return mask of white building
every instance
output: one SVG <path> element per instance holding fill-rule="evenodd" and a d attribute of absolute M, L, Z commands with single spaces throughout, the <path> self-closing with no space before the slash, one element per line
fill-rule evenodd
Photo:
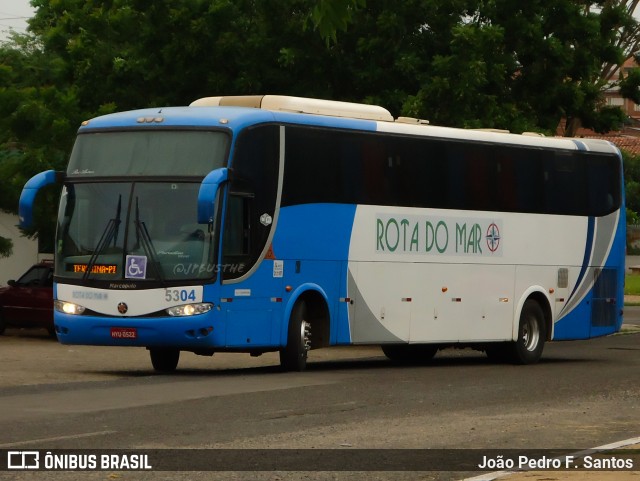
<path fill-rule="evenodd" d="M 17 226 L 18 222 L 18 216 L 0 211 L 0 236 L 11 239 L 13 243 L 13 251 L 11 257 L 0 258 L 0 286 L 7 285 L 7 281 L 11 279 L 17 279 L 32 265 L 40 260 L 38 253 L 38 244 L 37 239 L 32 240 L 22 235 Z M 49 254 L 48 258 L 52 258 Z"/>

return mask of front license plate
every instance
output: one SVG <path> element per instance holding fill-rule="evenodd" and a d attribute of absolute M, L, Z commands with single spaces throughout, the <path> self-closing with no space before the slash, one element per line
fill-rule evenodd
<path fill-rule="evenodd" d="M 137 339 L 137 328 L 133 328 L 111 327 L 111 337 L 115 339 Z"/>

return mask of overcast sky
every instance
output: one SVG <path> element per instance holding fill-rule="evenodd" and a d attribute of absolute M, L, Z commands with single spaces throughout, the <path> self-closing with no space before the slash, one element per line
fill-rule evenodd
<path fill-rule="evenodd" d="M 34 11 L 30 4 L 30 0 L 0 0 L 0 40 L 5 40 L 11 29 L 15 30 L 17 32 L 25 32 L 27 27 L 26 20 L 33 15 Z"/>

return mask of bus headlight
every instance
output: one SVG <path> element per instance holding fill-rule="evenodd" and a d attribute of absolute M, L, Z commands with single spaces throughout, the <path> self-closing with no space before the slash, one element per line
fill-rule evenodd
<path fill-rule="evenodd" d="M 85 311 L 85 307 L 72 303 L 64 301 L 54 300 L 54 307 L 57 311 L 72 315 L 80 315 Z"/>
<path fill-rule="evenodd" d="M 197 315 L 205 313 L 209 311 L 213 308 L 213 304 L 209 303 L 196 303 L 192 304 L 188 304 L 179 306 L 172 307 L 165 310 L 170 316 L 174 316 L 178 317 L 187 316 Z"/>

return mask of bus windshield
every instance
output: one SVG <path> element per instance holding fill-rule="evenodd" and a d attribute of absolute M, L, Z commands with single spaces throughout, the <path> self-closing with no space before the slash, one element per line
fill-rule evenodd
<path fill-rule="evenodd" d="M 67 171 L 68 177 L 117 176 L 196 176 L 203 177 L 213 170 L 223 166 L 228 147 L 228 135 L 222 132 L 205 130 L 199 131 L 173 131 L 161 129 L 150 131 L 139 130 L 133 131 L 119 131 L 84 133 L 78 136 L 71 155 Z"/>
<path fill-rule="evenodd" d="M 120 280 L 168 282 L 192 279 L 208 279 L 214 277 L 213 233 L 208 226 L 197 223 L 195 205 L 200 184 L 195 182 L 114 182 L 110 183 L 78 183 L 65 186 L 61 199 L 59 218 L 56 263 L 56 276 L 68 278 L 112 281 Z"/>
<path fill-rule="evenodd" d="M 81 281 L 114 281 L 118 280 L 147 281 L 160 283 L 213 278 L 213 229 L 197 222 L 197 199 L 200 182 L 210 172 L 225 165 L 230 137 L 222 131 L 198 130 L 139 129 L 135 131 L 110 131 L 81 133 L 75 143 L 67 172 L 67 184 L 63 189 L 60 206 L 56 247 L 56 276 Z"/>

